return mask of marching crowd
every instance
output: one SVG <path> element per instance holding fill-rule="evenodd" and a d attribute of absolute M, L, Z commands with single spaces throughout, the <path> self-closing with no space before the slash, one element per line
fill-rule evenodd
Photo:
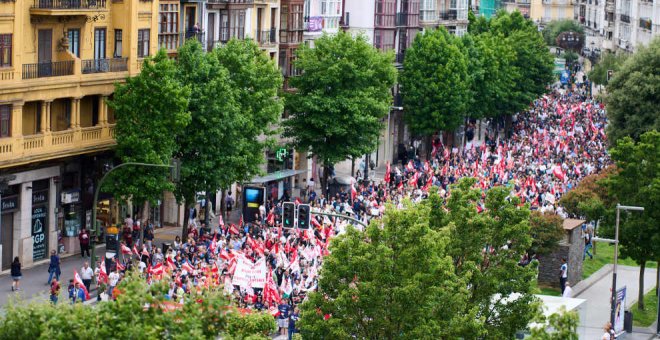
<path fill-rule="evenodd" d="M 267 310 L 277 318 L 281 334 L 294 334 L 299 315 L 298 306 L 305 298 L 307 293 L 317 288 L 319 271 L 331 239 L 345 229 L 347 221 L 313 214 L 319 211 L 343 213 L 366 222 L 381 215 L 386 201 L 399 206 L 405 198 L 417 201 L 425 198 L 430 190 L 437 190 L 441 196 L 448 197 L 450 185 L 463 177 L 476 177 L 478 186 L 484 190 L 494 186 L 507 186 L 510 190 L 510 197 L 517 196 L 534 209 L 564 213 L 557 203 L 561 195 L 577 185 L 584 176 L 600 171 L 610 164 L 606 149 L 605 129 L 606 115 L 602 105 L 590 99 L 581 88 L 562 92 L 557 90 L 535 101 L 527 111 L 514 117 L 512 127 L 514 132 L 511 138 L 504 139 L 489 133 L 486 143 L 479 145 L 471 142 L 461 150 L 444 146 L 439 138 L 434 138 L 430 160 L 422 161 L 418 156 L 404 164 L 392 167 L 388 164 L 384 178 L 381 182 L 355 183 L 330 197 L 318 194 L 313 183 L 305 190 L 301 201 L 308 203 L 314 208 L 310 230 L 284 229 L 280 225 L 282 201 L 269 200 L 262 208 L 256 222 L 232 224 L 220 222 L 216 229 L 191 223 L 185 242 L 179 238 L 167 249 L 153 246 L 153 229 L 146 227 L 142 236 L 139 225 L 128 216 L 125 222 L 119 256 L 109 259 L 109 267 L 98 262 L 95 273 L 86 264 L 69 284 L 69 299 L 74 302 L 87 300 L 93 275 L 99 284 L 98 299 L 112 299 L 122 293 L 115 288 L 129 269 L 136 267 L 147 281 L 165 280 L 170 288 L 166 298 L 176 304 L 206 289 L 223 290 L 237 308 L 244 310 Z M 51 273 L 51 298 L 55 303 L 59 294 L 59 258 L 52 253 L 51 264 L 56 261 Z M 478 209 L 483 209 L 485 203 L 480 201 Z"/>

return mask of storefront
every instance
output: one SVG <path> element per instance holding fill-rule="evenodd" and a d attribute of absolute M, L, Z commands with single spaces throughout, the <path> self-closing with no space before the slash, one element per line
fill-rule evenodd
<path fill-rule="evenodd" d="M 17 212 L 20 206 L 19 195 L 20 189 L 20 185 L 13 185 L 8 187 L 8 189 L 3 191 L 1 205 L 0 230 L 0 244 L 2 248 L 2 270 L 6 270 L 10 269 L 14 251 L 13 239 L 14 235 L 14 224 L 15 212 Z"/>

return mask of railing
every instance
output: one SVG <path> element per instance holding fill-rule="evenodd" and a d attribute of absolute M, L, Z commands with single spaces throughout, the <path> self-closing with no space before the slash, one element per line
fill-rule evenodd
<path fill-rule="evenodd" d="M 620 19 L 621 21 L 626 23 L 630 23 L 631 19 L 630 21 L 630 16 L 625 14 L 620 14 Z"/>
<path fill-rule="evenodd" d="M 106 0 L 35 0 L 32 8 L 45 9 L 102 9 L 106 7 Z"/>
<path fill-rule="evenodd" d="M 35 149 L 42 148 L 44 144 L 44 136 L 42 135 L 32 135 L 30 136 L 25 136 L 23 142 L 23 149 L 26 150 L 31 150 Z"/>
<path fill-rule="evenodd" d="M 403 53 L 397 53 L 395 56 L 395 62 L 401 64 L 403 64 L 405 54 Z"/>
<path fill-rule="evenodd" d="M 185 43 L 185 41 L 191 39 L 195 39 L 201 43 L 203 44 L 204 42 L 205 32 L 197 30 L 189 30 L 184 33 L 180 33 L 183 39 L 181 39 L 182 43 Z"/>
<path fill-rule="evenodd" d="M 228 4 L 253 4 L 254 2 L 254 0 L 208 0 L 208 3 Z"/>
<path fill-rule="evenodd" d="M 81 72 L 84 74 L 114 72 L 128 71 L 127 58 L 114 58 L 112 59 L 98 59 L 82 60 Z"/>
<path fill-rule="evenodd" d="M 115 138 L 115 125 L 113 125 L 109 127 L 108 132 L 110 138 Z"/>
<path fill-rule="evenodd" d="M 98 126 L 94 126 L 92 127 L 82 128 L 81 131 L 81 135 L 82 141 L 88 141 L 101 139 L 102 127 Z"/>
<path fill-rule="evenodd" d="M 239 40 L 243 40 L 245 37 L 245 28 L 243 27 L 221 27 L 220 30 L 220 38 L 219 42 L 221 43 L 225 43 L 231 39 L 231 38 L 235 38 Z"/>
<path fill-rule="evenodd" d="M 22 69 L 22 79 L 33 79 L 37 78 L 50 77 L 71 75 L 75 74 L 73 72 L 74 61 L 72 59 L 68 61 L 51 62 L 28 64 L 23 64 Z"/>
<path fill-rule="evenodd" d="M 74 131 L 72 130 L 65 130 L 61 131 L 53 132 L 51 138 L 51 145 L 56 146 L 60 145 L 69 144 L 73 142 L 74 136 Z"/>
<path fill-rule="evenodd" d="M 438 16 L 440 20 L 457 20 L 457 11 L 455 10 L 451 10 L 444 12 L 440 12 Z"/>
<path fill-rule="evenodd" d="M 276 42 L 276 30 L 275 28 L 271 28 L 270 30 L 261 31 L 257 31 L 257 41 L 258 41 L 260 45 L 268 45 L 275 44 Z"/>
<path fill-rule="evenodd" d="M 408 13 L 402 13 L 400 12 L 396 14 L 396 26 L 407 26 L 408 22 Z"/>
<path fill-rule="evenodd" d="M 13 143 L 11 138 L 5 138 L 1 140 L 0 141 L 0 155 L 7 154 L 11 154 L 12 152 L 13 147 Z"/>
<path fill-rule="evenodd" d="M 12 70 L 8 71 L 4 71 L 0 72 L 0 81 L 11 80 L 15 79 L 14 78 L 14 71 Z"/>

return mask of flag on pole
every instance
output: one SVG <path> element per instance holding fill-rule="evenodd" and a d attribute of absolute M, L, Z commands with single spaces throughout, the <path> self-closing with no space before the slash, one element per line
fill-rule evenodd
<path fill-rule="evenodd" d="M 391 171 L 390 164 L 388 161 L 386 164 L 386 171 L 384 177 L 384 181 L 389 184 L 390 180 L 390 175 Z"/>
<path fill-rule="evenodd" d="M 185 270 L 190 274 L 192 274 L 194 270 L 194 269 L 187 261 L 183 263 L 181 267 L 183 269 L 181 270 Z"/>
<path fill-rule="evenodd" d="M 105 259 L 106 258 L 102 257 L 99 270 L 99 274 L 98 281 L 100 282 L 107 283 L 108 281 L 108 275 L 106 271 Z"/>
<path fill-rule="evenodd" d="M 75 283 L 79 283 L 80 287 L 83 291 L 85 294 L 85 300 L 89 300 L 90 298 L 89 292 L 88 292 L 86 287 L 83 282 L 81 278 L 75 269 L 74 270 L 74 281 Z"/>
<path fill-rule="evenodd" d="M 239 222 L 238 226 L 241 227 L 243 227 L 244 223 L 243 217 L 242 213 L 239 220 Z"/>
<path fill-rule="evenodd" d="M 137 251 L 137 246 L 135 243 L 133 246 L 132 252 L 137 256 L 141 255 L 140 254 L 138 250 Z"/>
<path fill-rule="evenodd" d="M 121 251 L 123 255 L 130 255 L 132 252 L 132 250 L 127 246 L 123 243 L 121 243 Z"/>
<path fill-rule="evenodd" d="M 239 230 L 237 226 L 235 224 L 231 224 L 229 230 L 230 233 L 233 234 L 237 234 L 235 235 L 239 234 Z"/>
<path fill-rule="evenodd" d="M 354 200 L 355 200 L 357 196 L 357 192 L 355 186 L 354 180 L 351 180 L 351 199 Z"/>

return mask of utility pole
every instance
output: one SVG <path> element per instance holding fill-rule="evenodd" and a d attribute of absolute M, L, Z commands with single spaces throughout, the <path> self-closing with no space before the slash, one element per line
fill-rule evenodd
<path fill-rule="evenodd" d="M 96 263 L 95 248 L 95 241 L 99 235 L 99 229 L 96 225 L 96 220 L 98 197 L 103 183 L 110 173 L 119 168 L 130 165 L 134 166 L 155 167 L 159 167 L 172 168 L 173 170 L 171 175 L 174 181 L 178 181 L 180 170 L 180 164 L 179 160 L 174 159 L 171 164 L 154 164 L 134 162 L 129 162 L 120 164 L 114 167 L 104 174 L 104 175 L 99 181 L 95 189 L 92 208 L 92 228 L 89 232 L 95 235 L 91 240 L 91 266 L 94 271 Z"/>

